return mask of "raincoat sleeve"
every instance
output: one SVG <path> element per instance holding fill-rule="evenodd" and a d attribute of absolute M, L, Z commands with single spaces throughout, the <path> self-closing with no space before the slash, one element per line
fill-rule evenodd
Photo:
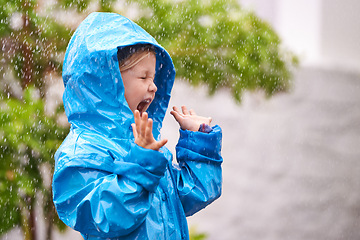
<path fill-rule="evenodd" d="M 216 125 L 210 133 L 195 132 L 180 129 L 180 138 L 176 148 L 176 155 L 179 168 L 173 167 L 176 174 L 176 180 L 177 188 L 183 208 L 185 212 L 186 216 L 190 216 L 198 211 L 202 209 L 215 200 L 221 195 L 222 181 L 222 174 L 221 165 L 222 161 L 221 152 L 221 145 L 222 135 L 221 128 Z"/>
<path fill-rule="evenodd" d="M 166 170 L 167 160 L 161 152 L 142 148 L 132 142 L 130 150 L 123 158 L 116 158 L 112 153 L 101 146 L 97 146 L 93 144 L 89 144 L 76 153 L 70 155 L 63 152 L 59 152 L 57 158 L 58 158 L 53 179 L 53 199 L 59 216 L 67 225 L 84 234 L 105 237 L 117 237 L 127 235 L 136 229 L 144 222 L 151 205 L 152 198 L 161 178 Z"/>

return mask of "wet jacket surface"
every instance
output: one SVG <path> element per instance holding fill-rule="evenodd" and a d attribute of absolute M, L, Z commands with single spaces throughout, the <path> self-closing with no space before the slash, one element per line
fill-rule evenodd
<path fill-rule="evenodd" d="M 158 89 L 154 100 L 147 111 L 154 122 L 153 132 L 155 139 L 160 139 L 160 130 L 168 105 L 175 74 L 174 66 L 169 55 L 148 33 L 125 17 L 111 13 L 91 13 L 80 25 L 72 37 L 66 52 L 63 68 L 63 77 L 65 88 L 63 99 L 66 114 L 71 125 L 70 132 L 56 153 L 55 158 L 55 168 L 53 180 L 53 200 L 60 219 L 72 228 L 82 233 L 85 239 L 189 239 L 186 216 L 190 216 L 205 207 L 220 196 L 222 179 L 221 168 L 222 158 L 220 154 L 222 133 L 219 126 L 214 126 L 211 133 L 193 132 L 180 129 L 180 138 L 176 148 L 176 164 L 172 160 L 172 155 L 166 147 L 162 147 L 160 151 L 145 149 L 135 144 L 131 126 L 134 121 L 133 115 L 124 97 L 124 89 L 118 64 L 117 54 L 118 48 L 139 43 L 150 43 L 156 47 L 156 68 L 155 83 Z"/>

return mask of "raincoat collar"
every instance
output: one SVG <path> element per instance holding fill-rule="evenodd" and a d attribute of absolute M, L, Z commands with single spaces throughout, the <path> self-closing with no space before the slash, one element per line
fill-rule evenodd
<path fill-rule="evenodd" d="M 158 89 L 154 99 L 147 112 L 154 122 L 153 132 L 155 139 L 159 139 L 163 120 L 167 109 L 175 76 L 175 69 L 169 54 L 156 41 L 153 37 L 129 19 L 114 13 L 92 13 L 81 23 L 70 40 L 65 56 L 62 75 L 65 87 L 63 98 L 66 114 L 73 128 L 82 128 L 96 131 L 111 138 L 128 139 L 133 137 L 130 124 L 134 122 L 133 115 L 124 97 L 124 88 L 119 68 L 117 56 L 117 51 L 123 47 L 138 44 L 153 44 L 156 49 L 156 73 L 154 81 Z"/>

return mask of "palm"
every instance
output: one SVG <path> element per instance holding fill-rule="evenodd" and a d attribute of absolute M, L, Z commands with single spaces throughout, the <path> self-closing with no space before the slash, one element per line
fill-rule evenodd
<path fill-rule="evenodd" d="M 204 124 L 210 125 L 212 119 L 208 117 L 204 117 L 200 116 L 197 115 L 194 110 L 190 109 L 191 110 L 187 110 L 186 106 L 182 106 L 182 113 L 177 107 L 173 107 L 173 111 L 171 111 L 171 113 L 179 124 L 182 129 L 187 130 L 194 131 L 198 131 L 201 124 L 206 123 Z"/>
<path fill-rule="evenodd" d="M 140 113 L 137 109 L 134 114 L 135 120 L 135 124 L 132 125 L 135 142 L 137 145 L 147 149 L 158 150 L 167 143 L 167 140 L 165 139 L 158 141 L 155 140 L 152 133 L 152 129 L 153 123 L 152 119 L 148 119 L 148 115 L 145 111 L 140 117 Z"/>

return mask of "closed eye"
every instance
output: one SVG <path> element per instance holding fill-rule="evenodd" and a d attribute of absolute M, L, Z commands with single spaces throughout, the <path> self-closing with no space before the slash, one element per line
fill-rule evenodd
<path fill-rule="evenodd" d="M 152 81 L 154 81 L 154 77 L 156 76 L 151 77 L 149 76 L 140 76 L 142 77 L 138 77 L 143 80 L 150 79 Z"/>

